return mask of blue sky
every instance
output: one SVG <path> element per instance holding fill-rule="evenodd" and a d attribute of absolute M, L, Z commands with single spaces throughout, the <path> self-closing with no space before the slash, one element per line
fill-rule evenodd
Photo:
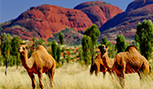
<path fill-rule="evenodd" d="M 0 22 L 2 22 L 9 21 L 9 20 L 17 18 L 21 13 L 29 9 L 30 7 L 35 6 L 35 7 L 40 5 L 47 4 L 55 5 L 66 8 L 72 8 L 79 4 L 83 2 L 92 1 L 97 1 L 95 0 L 0 0 Z M 127 9 L 128 4 L 132 2 L 133 1 L 135 0 L 98 0 L 100 1 L 104 1 L 113 5 L 117 6 L 124 11 L 125 11 L 126 7 Z"/>

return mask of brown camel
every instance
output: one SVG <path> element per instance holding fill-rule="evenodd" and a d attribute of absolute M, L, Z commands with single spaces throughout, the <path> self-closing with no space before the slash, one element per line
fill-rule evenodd
<path fill-rule="evenodd" d="M 142 78 L 141 75 L 141 73 L 150 74 L 151 70 L 151 68 L 149 64 L 149 63 L 145 57 L 141 55 L 137 48 L 134 46 L 128 46 L 125 52 L 122 52 L 118 53 L 114 59 L 114 62 L 112 66 L 109 65 L 109 58 L 107 58 L 108 56 L 107 49 L 105 45 L 103 45 L 99 47 L 102 55 L 101 56 L 104 62 L 105 66 L 111 70 L 113 70 L 117 75 L 120 81 L 121 86 L 124 88 L 125 84 L 125 79 L 124 81 L 125 73 L 127 74 L 130 73 L 138 73 L 139 77 L 140 75 L 140 79 Z"/>
<path fill-rule="evenodd" d="M 33 89 L 37 88 L 36 87 L 36 84 L 34 76 L 34 72 L 36 74 L 38 74 L 39 80 L 39 85 L 41 89 L 45 88 L 44 87 L 42 80 L 42 73 L 46 73 L 48 76 L 50 80 L 50 84 L 52 88 L 53 86 L 53 79 L 55 71 L 56 65 L 56 61 L 54 59 L 47 51 L 42 45 L 39 45 L 36 50 L 37 51 L 35 51 L 32 53 L 30 58 L 28 58 L 28 46 L 26 45 L 20 45 L 19 51 L 20 53 L 20 57 L 22 64 L 27 71 L 32 81 L 32 85 Z"/>
<path fill-rule="evenodd" d="M 94 70 L 95 72 L 96 77 L 97 76 L 99 72 L 103 72 L 103 76 L 105 79 L 105 75 L 107 71 L 111 74 L 111 71 L 105 67 L 102 59 L 101 58 L 101 54 L 98 54 L 95 59 L 91 66 L 90 70 L 90 74 L 93 74 Z"/>

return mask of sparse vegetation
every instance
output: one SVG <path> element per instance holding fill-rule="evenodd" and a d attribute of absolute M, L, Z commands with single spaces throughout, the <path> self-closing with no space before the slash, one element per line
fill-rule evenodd
<path fill-rule="evenodd" d="M 50 41 L 54 41 L 55 39 L 55 41 L 60 43 L 59 36 L 60 33 L 63 34 L 64 38 L 64 43 L 68 45 L 76 45 L 81 44 L 81 40 L 83 36 L 82 34 L 77 32 L 74 30 L 70 28 L 65 28 L 65 29 L 58 33 L 52 35 L 54 35 L 54 38 L 52 37 L 47 40 Z"/>
<path fill-rule="evenodd" d="M 83 66 L 77 63 L 68 63 L 70 64 L 65 64 L 61 67 L 57 68 L 56 71 L 54 79 L 54 89 L 121 89 L 121 88 L 115 77 L 113 80 L 107 71 L 106 75 L 104 80 L 103 75 L 104 74 L 100 73 L 98 75 L 98 77 L 94 76 L 91 76 L 89 72 L 90 68 L 90 67 Z M 16 68 L 14 67 L 9 67 L 8 70 L 8 74 L 7 78 L 4 74 L 5 67 L 0 67 L 0 89 L 32 89 L 31 82 L 29 81 L 31 81 L 27 73 L 23 67 L 19 67 L 16 71 Z M 148 82 L 143 82 L 140 86 L 140 80 L 138 75 L 136 74 L 127 75 L 129 74 L 125 75 L 126 87 L 124 88 L 129 89 L 152 89 L 153 87 L 153 81 L 151 80 L 145 80 Z M 44 73 L 43 76 L 43 81 L 45 85 L 44 87 L 45 89 L 49 89 L 50 88 L 49 84 L 49 80 L 48 78 Z M 37 75 L 36 77 L 36 83 L 38 84 L 39 81 L 38 80 Z M 37 89 L 38 89 L 39 85 L 37 85 Z"/>

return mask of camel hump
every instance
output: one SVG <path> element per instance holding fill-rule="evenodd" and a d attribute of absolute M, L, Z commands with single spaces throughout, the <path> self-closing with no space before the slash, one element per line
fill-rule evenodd
<path fill-rule="evenodd" d="M 39 45 L 36 50 L 38 52 L 39 51 L 47 53 L 46 52 L 48 53 L 46 49 L 43 45 Z"/>
<path fill-rule="evenodd" d="M 137 47 L 133 45 L 131 45 L 127 47 L 125 51 L 129 51 L 133 49 L 136 49 L 138 51 Z"/>
<path fill-rule="evenodd" d="M 125 51 L 127 52 L 130 52 L 140 54 L 140 53 L 136 46 L 132 45 L 130 45 L 130 47 L 129 45 Z"/>
<path fill-rule="evenodd" d="M 45 48 L 44 47 L 43 45 L 39 45 L 37 48 L 37 49 L 41 48 Z"/>
<path fill-rule="evenodd" d="M 37 50 L 42 50 L 42 49 L 46 50 L 46 49 L 43 45 L 39 45 L 37 48 Z"/>

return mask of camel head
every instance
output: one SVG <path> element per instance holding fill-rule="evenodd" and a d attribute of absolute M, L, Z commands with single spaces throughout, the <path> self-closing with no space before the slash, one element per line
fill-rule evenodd
<path fill-rule="evenodd" d="M 102 55 L 106 53 L 108 49 L 103 43 L 101 46 L 99 46 L 100 51 Z"/>
<path fill-rule="evenodd" d="M 22 55 L 23 57 L 28 54 L 28 45 L 20 45 L 19 50 L 18 50 L 20 54 L 20 58 Z"/>
<path fill-rule="evenodd" d="M 108 49 L 103 43 L 100 47 L 99 45 L 99 48 L 101 53 L 101 57 L 103 57 L 104 53 L 105 55 Z"/>

